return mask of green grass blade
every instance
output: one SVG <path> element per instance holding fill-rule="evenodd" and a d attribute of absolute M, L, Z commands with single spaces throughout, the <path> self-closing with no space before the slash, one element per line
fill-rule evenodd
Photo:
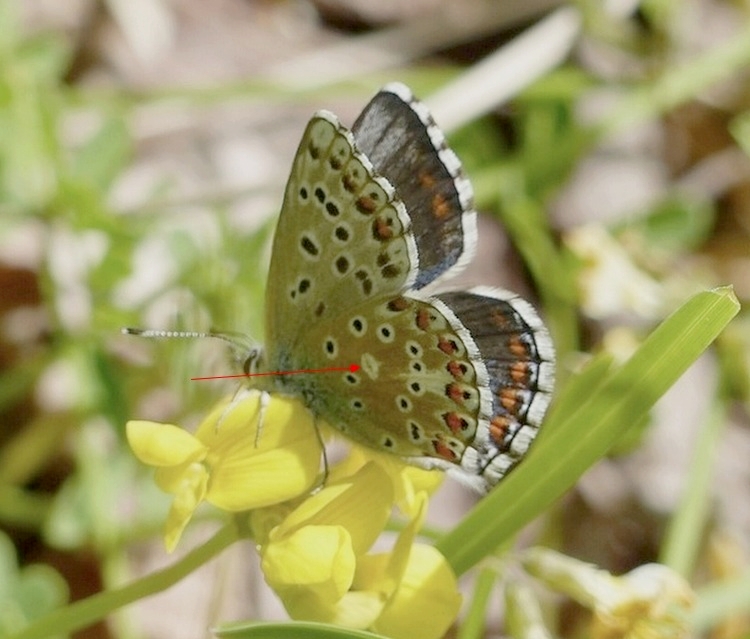
<path fill-rule="evenodd" d="M 676 512 L 669 522 L 659 557 L 660 562 L 674 569 L 685 577 L 689 578 L 698 559 L 706 528 L 710 519 L 713 500 L 713 484 L 711 480 L 716 466 L 716 457 L 721 436 L 724 432 L 727 421 L 727 404 L 720 399 L 715 399 L 710 416 L 703 425 L 694 449 L 694 458 L 691 464 L 681 502 Z"/>
<path fill-rule="evenodd" d="M 455 528 L 438 542 L 437 546 L 460 575 L 490 553 L 569 489 L 585 471 L 606 453 L 631 426 L 642 420 L 653 405 L 715 339 L 740 309 L 731 287 L 700 293 L 690 299 L 656 328 L 626 363 L 610 372 L 597 384 L 588 384 L 595 379 L 592 369 L 599 374 L 605 365 L 596 359 L 582 374 L 584 379 L 573 379 L 557 402 L 529 458 L 504 480 Z"/>
<path fill-rule="evenodd" d="M 469 604 L 468 610 L 458 631 L 457 639 L 480 639 L 486 636 L 487 630 L 487 614 L 491 596 L 498 576 L 497 571 L 493 568 L 484 568 L 478 575 Z"/>

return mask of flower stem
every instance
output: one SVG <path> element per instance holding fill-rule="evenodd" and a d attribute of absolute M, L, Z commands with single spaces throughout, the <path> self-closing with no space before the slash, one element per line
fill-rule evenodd
<path fill-rule="evenodd" d="M 167 589 L 202 565 L 206 563 L 238 539 L 237 529 L 233 523 L 225 526 L 220 530 L 206 543 L 190 552 L 175 564 L 122 587 L 98 593 L 54 611 L 29 625 L 8 639 L 40 639 L 54 635 L 66 635 L 91 625 L 124 606 Z"/>

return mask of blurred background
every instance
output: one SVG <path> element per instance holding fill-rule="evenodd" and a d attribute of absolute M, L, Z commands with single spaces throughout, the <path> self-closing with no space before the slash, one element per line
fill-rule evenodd
<path fill-rule="evenodd" d="M 398 79 L 426 99 L 472 180 L 481 217 L 479 256 L 456 285 L 491 284 L 512 288 L 534 301 L 550 326 L 558 350 L 561 385 L 593 353 L 606 350 L 623 360 L 660 320 L 696 291 L 732 283 L 741 302 L 750 300 L 750 4 L 745 0 L 619 0 L 564 3 L 547 0 L 416 0 L 410 3 L 328 0 L 0 0 L 0 634 L 60 604 L 136 578 L 169 563 L 159 535 L 169 500 L 157 491 L 124 442 L 124 423 L 136 417 L 193 426 L 232 385 L 189 382 L 190 376 L 234 373 L 227 348 L 211 340 L 149 341 L 119 334 L 122 326 L 180 330 L 234 330 L 262 341 L 263 295 L 272 234 L 291 160 L 307 120 L 317 109 L 329 109 L 348 125 L 381 84 Z M 713 457 L 696 582 L 720 582 L 750 571 L 750 440 L 748 392 L 750 337 L 747 314 L 742 312 L 713 348 L 699 360 L 617 450 L 589 471 L 572 493 L 527 534 L 544 529 L 564 552 L 620 573 L 656 558 L 673 512 L 683 498 L 696 448 L 710 446 Z M 168 592 L 138 604 L 76 637 L 203 637 L 210 623 L 238 618 L 284 619 L 283 609 L 263 585 L 252 545 L 239 545 Z M 449 481 L 431 506 L 430 523 L 437 531 L 449 528 L 476 498 Z M 750 614 L 734 615 L 713 631 L 716 637 L 747 637 Z M 558 619 L 560 636 L 573 636 L 582 612 L 571 604 Z M 210 511 L 182 544 L 189 548 L 215 528 Z M 502 635 L 499 614 L 489 636 Z"/>

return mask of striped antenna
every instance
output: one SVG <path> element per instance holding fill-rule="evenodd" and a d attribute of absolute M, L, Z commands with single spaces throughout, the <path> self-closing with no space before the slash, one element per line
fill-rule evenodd
<path fill-rule="evenodd" d="M 229 332 L 197 331 L 182 331 L 151 329 L 145 329 L 130 327 L 125 327 L 121 329 L 122 334 L 154 339 L 191 339 L 212 338 L 220 340 L 230 345 L 236 361 L 241 364 L 244 372 L 255 371 L 263 349 L 248 336 L 241 333 Z"/>

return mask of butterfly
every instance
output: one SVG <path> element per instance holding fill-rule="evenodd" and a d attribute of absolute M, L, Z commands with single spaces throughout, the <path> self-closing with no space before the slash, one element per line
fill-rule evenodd
<path fill-rule="evenodd" d="M 392 83 L 379 90 L 348 131 L 329 111 L 318 111 L 308 123 L 295 156 L 275 232 L 265 298 L 265 350 L 253 352 L 247 365 L 258 372 L 342 368 L 338 373 L 264 376 L 263 390 L 301 397 L 316 416 L 359 444 L 395 455 L 421 467 L 447 469 L 481 492 L 487 492 L 523 458 L 538 431 L 550 400 L 554 382 L 554 348 L 548 332 L 533 307 L 515 294 L 496 288 L 481 287 L 466 291 L 433 292 L 471 260 L 478 239 L 472 189 L 458 159 L 424 105 L 403 84 Z"/>

